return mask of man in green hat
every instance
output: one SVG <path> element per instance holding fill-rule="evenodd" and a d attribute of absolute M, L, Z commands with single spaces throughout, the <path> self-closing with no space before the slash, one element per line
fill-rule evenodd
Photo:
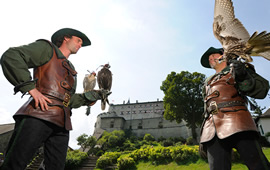
<path fill-rule="evenodd" d="M 30 160 L 42 145 L 44 149 L 44 160 L 45 168 L 51 170 L 63 170 L 65 165 L 65 160 L 68 147 L 69 136 L 69 132 L 72 128 L 70 116 L 72 108 L 77 108 L 81 106 L 85 106 L 92 105 L 103 96 L 110 95 L 106 92 L 102 91 L 92 91 L 84 93 L 75 93 L 76 87 L 76 79 L 77 73 L 72 64 L 68 59 L 71 54 L 76 54 L 81 47 L 92 45 L 90 41 L 86 35 L 77 30 L 69 28 L 65 28 L 57 31 L 51 36 L 51 42 L 46 40 L 38 40 L 30 44 L 18 47 L 10 48 L 1 56 L 1 64 L 4 74 L 7 79 L 14 87 L 15 94 L 18 92 L 30 94 L 29 100 L 17 111 L 13 117 L 15 120 L 15 127 L 14 132 L 10 140 L 1 170 L 21 170 L 25 169 Z M 33 79 L 28 69 L 33 67 L 34 71 Z"/>
<path fill-rule="evenodd" d="M 254 72 L 256 71 L 251 64 L 243 63 L 237 60 L 233 60 L 227 61 L 223 56 L 223 49 L 211 47 L 201 56 L 201 63 L 203 67 L 212 68 L 217 72 L 215 74 L 207 79 L 203 88 L 203 96 L 205 104 L 205 109 L 204 114 L 205 118 L 201 128 L 200 145 L 200 151 L 202 156 L 207 156 L 209 164 L 211 170 L 218 170 L 222 169 L 227 170 L 231 169 L 231 156 L 232 148 L 236 148 L 241 158 L 249 169 L 270 169 L 269 162 L 263 153 L 258 141 L 259 134 L 255 124 L 247 107 L 248 102 L 246 96 L 261 99 L 265 98 L 269 89 L 269 82 Z"/>

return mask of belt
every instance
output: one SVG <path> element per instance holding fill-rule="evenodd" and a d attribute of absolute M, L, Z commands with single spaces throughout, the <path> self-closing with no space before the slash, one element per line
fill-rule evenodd
<path fill-rule="evenodd" d="M 213 114 L 217 114 L 218 113 L 218 109 L 223 108 L 237 106 L 246 106 L 245 102 L 239 101 L 231 101 L 219 103 L 217 105 L 216 101 L 211 101 L 209 106 L 207 108 L 207 113 Z"/>

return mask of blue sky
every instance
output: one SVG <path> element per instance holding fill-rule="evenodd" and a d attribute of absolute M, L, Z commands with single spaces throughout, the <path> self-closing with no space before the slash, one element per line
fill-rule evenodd
<path fill-rule="evenodd" d="M 179 72 L 184 71 L 204 73 L 208 76 L 214 73 L 214 70 L 203 68 L 200 64 L 200 56 L 211 46 L 220 47 L 220 43 L 214 37 L 212 30 L 214 7 L 214 0 L 132 0 L 80 0 L 76 1 L 68 0 L 52 0 L 42 1 L 28 0 L 22 1 L 18 0 L 0 1 L 1 30 L 2 36 L 0 51 L 1 55 L 9 47 L 27 44 L 41 38 L 49 39 L 54 32 L 60 28 L 69 27 L 77 29 L 85 33 L 92 42 L 92 46 L 83 48 L 75 55 L 71 55 L 70 59 L 75 66 L 78 73 L 78 93 L 83 92 L 82 82 L 87 70 L 95 70 L 100 64 L 110 63 L 113 76 L 112 94 L 109 98 L 111 103 L 120 104 L 129 99 L 133 102 L 143 102 L 161 100 L 164 96 L 160 88 L 161 84 L 172 71 Z M 269 0 L 256 1 L 252 0 L 234 0 L 235 16 L 242 22 L 250 34 L 256 31 L 270 30 L 270 12 L 269 8 L 270 4 Z M 21 99 L 20 94 L 13 96 L 13 87 L 7 82 L 0 69 L 0 92 L 5 98 L 0 99 L 0 123 L 13 123 L 12 116 L 27 99 L 28 95 Z M 76 139 L 82 132 L 92 136 L 97 115 L 101 113 L 100 102 L 97 102 L 91 109 L 91 116 L 85 117 L 85 107 L 74 110 L 72 118 L 74 129 L 71 133 L 70 146 L 77 149 Z M 258 73 L 270 81 L 270 75 L 266 69 L 270 66 L 270 62 L 262 58 L 253 57 L 255 66 Z M 269 98 L 257 102 L 262 106 L 270 107 Z"/>

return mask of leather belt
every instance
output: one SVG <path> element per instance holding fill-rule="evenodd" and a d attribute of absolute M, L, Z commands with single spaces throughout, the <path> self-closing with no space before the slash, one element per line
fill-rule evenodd
<path fill-rule="evenodd" d="M 245 102 L 239 101 L 231 101 L 219 103 L 217 105 L 216 101 L 211 101 L 208 107 L 207 108 L 207 113 L 213 114 L 213 115 L 218 113 L 218 109 L 223 108 L 237 106 L 246 106 Z"/>

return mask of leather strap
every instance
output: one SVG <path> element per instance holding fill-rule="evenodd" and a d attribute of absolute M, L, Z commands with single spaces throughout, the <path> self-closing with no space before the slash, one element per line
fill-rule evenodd
<path fill-rule="evenodd" d="M 245 102 L 239 101 L 231 101 L 219 103 L 218 104 L 214 101 L 213 100 L 207 108 L 207 112 L 211 114 L 216 114 L 218 113 L 218 109 L 223 108 L 237 106 L 246 106 Z"/>

